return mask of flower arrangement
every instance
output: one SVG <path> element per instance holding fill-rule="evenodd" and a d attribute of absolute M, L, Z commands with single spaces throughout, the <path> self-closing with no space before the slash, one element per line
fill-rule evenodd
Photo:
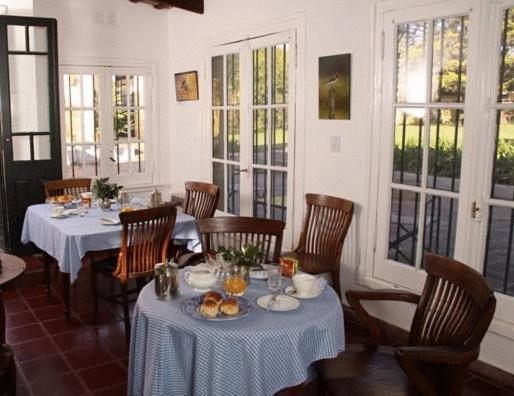
<path fill-rule="evenodd" d="M 224 261 L 233 264 L 231 265 L 241 266 L 249 268 L 262 268 L 260 263 L 264 256 L 263 252 L 259 250 L 256 246 L 250 245 L 245 245 L 240 250 L 232 248 L 226 248 L 222 246 L 218 247 L 218 251 Z"/>
<path fill-rule="evenodd" d="M 115 183 L 109 183 L 109 178 L 99 178 L 95 180 L 93 187 L 93 191 L 97 197 L 103 200 L 109 199 L 117 199 L 119 192 L 124 186 L 119 186 Z"/>

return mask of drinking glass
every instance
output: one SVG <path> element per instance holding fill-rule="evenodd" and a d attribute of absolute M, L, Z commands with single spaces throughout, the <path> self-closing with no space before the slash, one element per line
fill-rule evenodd
<path fill-rule="evenodd" d="M 267 269 L 268 281 L 268 288 L 274 295 L 279 293 L 281 288 L 281 281 L 282 277 L 281 268 L 280 266 L 275 266 L 277 267 L 272 267 Z"/>

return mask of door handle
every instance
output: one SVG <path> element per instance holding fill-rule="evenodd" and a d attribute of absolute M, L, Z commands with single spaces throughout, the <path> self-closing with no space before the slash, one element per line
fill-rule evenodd
<path fill-rule="evenodd" d="M 249 172 L 247 168 L 242 168 L 244 169 L 240 169 L 240 173 L 248 173 Z"/>

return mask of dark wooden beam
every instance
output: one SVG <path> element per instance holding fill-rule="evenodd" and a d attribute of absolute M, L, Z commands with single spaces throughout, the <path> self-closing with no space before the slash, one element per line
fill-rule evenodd
<path fill-rule="evenodd" d="M 130 2 L 137 3 L 141 2 L 152 5 L 157 9 L 161 9 L 178 8 L 200 14 L 204 14 L 204 0 L 129 0 Z"/>

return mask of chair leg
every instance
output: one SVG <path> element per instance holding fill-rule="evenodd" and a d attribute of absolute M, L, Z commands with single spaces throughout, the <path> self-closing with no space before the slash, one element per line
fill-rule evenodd
<path fill-rule="evenodd" d="M 98 310 L 98 295 L 97 276 L 97 272 L 94 267 L 93 263 L 91 263 L 91 272 L 90 276 L 91 286 L 91 290 L 93 298 L 93 314 L 92 323 L 95 323 L 97 318 Z"/>
<path fill-rule="evenodd" d="M 124 315 L 125 329 L 125 333 L 127 345 L 129 344 L 130 336 L 130 324 L 129 305 L 128 300 L 127 285 L 128 281 L 120 282 L 122 298 Z"/>

